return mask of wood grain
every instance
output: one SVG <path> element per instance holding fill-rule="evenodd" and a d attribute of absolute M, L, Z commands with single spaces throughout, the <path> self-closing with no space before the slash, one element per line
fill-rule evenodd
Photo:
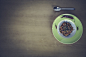
<path fill-rule="evenodd" d="M 86 38 L 85 40 L 86 35 L 85 37 L 86 32 L 85 34 L 86 28 L 85 24 L 86 22 L 85 23 L 86 16 L 85 18 L 86 12 L 86 6 L 85 8 L 86 3 L 82 0 L 74 1 L 76 0 L 68 0 L 64 1 L 58 0 L 10 0 L 6 1 L 8 0 L 4 0 L 0 2 L 1 5 L 0 10 L 1 11 L 0 16 L 1 16 L 0 19 L 0 57 L 86 57 Z M 62 14 L 63 13 L 70 13 L 76 15 L 81 21 L 83 25 L 83 29 L 84 31 L 82 36 L 80 40 L 77 42 L 73 44 L 67 45 L 63 44 L 56 40 L 52 33 L 52 24 L 54 20 L 58 15 Z M 65 7 L 73 7 L 77 10 L 73 11 L 67 11 L 55 12 L 54 13 L 53 8 L 56 4 L 56 6 Z"/>

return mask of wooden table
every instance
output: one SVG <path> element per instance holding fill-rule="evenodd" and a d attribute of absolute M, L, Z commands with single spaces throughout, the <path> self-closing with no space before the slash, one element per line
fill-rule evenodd
<path fill-rule="evenodd" d="M 2 0 L 0 3 L 0 57 L 86 57 L 86 37 L 85 39 L 86 35 L 86 29 L 85 31 L 86 27 L 85 25 L 86 21 L 85 22 L 86 18 L 86 8 L 85 4 L 86 5 L 85 1 L 81 0 L 76 0 L 78 1 L 72 0 L 67 0 L 63 1 L 59 0 L 7 0 L 9 1 L 5 0 Z M 67 45 L 63 44 L 56 40 L 52 33 L 52 24 L 55 19 L 58 15 L 62 14 L 64 13 L 68 13 L 76 15 L 80 20 L 82 23 L 83 27 L 83 31 L 84 31 L 82 36 L 80 40 L 77 42 L 76 43 Z M 66 11 L 54 12 L 53 9 L 54 6 L 67 7 L 73 7 L 76 9 L 73 11 Z"/>

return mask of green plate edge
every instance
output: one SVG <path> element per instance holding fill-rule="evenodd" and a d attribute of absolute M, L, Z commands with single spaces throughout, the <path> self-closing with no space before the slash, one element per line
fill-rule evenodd
<path fill-rule="evenodd" d="M 54 36 L 60 42 L 64 44 L 72 44 L 78 41 L 81 37 L 83 32 L 83 27 L 82 24 L 79 19 L 75 16 L 71 14 L 62 14 L 55 19 L 52 25 L 52 32 Z M 71 38 L 64 38 L 59 35 L 56 28 L 55 25 L 58 25 L 58 24 L 60 21 L 67 19 L 73 21 L 75 23 L 76 27 L 80 28 L 78 30 L 77 29 L 75 35 L 72 37 Z M 69 16 L 72 16 L 74 18 L 74 20 L 68 18 L 65 18 L 65 17 L 64 18 L 61 18 L 63 15 L 69 15 Z M 74 21 L 75 21 L 75 22 Z"/>

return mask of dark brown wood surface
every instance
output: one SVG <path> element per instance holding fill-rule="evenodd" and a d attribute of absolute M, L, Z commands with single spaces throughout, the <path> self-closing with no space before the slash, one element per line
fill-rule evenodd
<path fill-rule="evenodd" d="M 84 0 L 0 0 L 0 57 L 86 57 L 86 32 L 85 34 L 86 30 L 85 30 L 86 28 L 86 4 Z M 77 42 L 73 44 L 68 45 L 63 44 L 56 40 L 52 33 L 52 24 L 55 19 L 58 15 L 62 14 L 64 13 L 68 13 L 73 14 L 79 18 L 82 23 L 83 27 L 83 34 L 80 40 Z M 54 12 L 53 9 L 54 6 L 67 7 L 73 7 L 76 9 L 73 11 L 66 11 Z"/>

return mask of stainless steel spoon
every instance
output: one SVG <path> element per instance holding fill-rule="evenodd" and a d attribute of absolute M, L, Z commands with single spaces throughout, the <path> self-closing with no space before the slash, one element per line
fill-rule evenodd
<path fill-rule="evenodd" d="M 75 8 L 66 8 L 54 7 L 54 9 L 53 7 L 54 11 L 58 11 L 65 10 L 75 10 Z"/>

